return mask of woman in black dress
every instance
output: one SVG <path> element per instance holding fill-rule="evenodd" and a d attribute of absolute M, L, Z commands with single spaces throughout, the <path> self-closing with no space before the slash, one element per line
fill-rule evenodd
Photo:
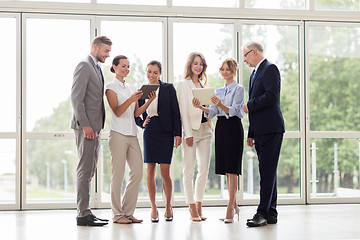
<path fill-rule="evenodd" d="M 236 201 L 236 195 L 238 187 L 238 177 L 241 173 L 242 160 L 244 137 L 244 133 L 241 119 L 244 115 L 243 108 L 245 93 L 244 87 L 238 84 L 235 80 L 237 69 L 237 62 L 231 58 L 227 58 L 222 64 L 219 70 L 225 82 L 225 86 L 216 90 L 216 95 L 211 98 L 213 105 L 209 108 L 201 106 L 199 100 L 195 98 L 193 100 L 193 105 L 205 112 L 205 117 L 210 118 L 217 116 L 217 121 L 215 131 L 215 173 L 227 176 L 227 184 L 229 196 L 229 201 L 224 221 L 226 223 L 232 223 L 235 214 L 237 214 L 239 219 L 239 210 Z"/>
<path fill-rule="evenodd" d="M 170 176 L 170 167 L 174 146 L 177 148 L 181 143 L 181 124 L 179 108 L 175 89 L 173 84 L 160 81 L 161 69 L 161 63 L 154 60 L 147 65 L 146 71 L 149 84 L 159 84 L 160 86 L 157 91 L 157 96 L 154 101 L 150 104 L 146 112 L 142 114 L 142 119 L 137 118 L 137 124 L 141 127 L 145 128 L 143 135 L 144 147 L 144 161 L 147 165 L 146 179 L 147 183 L 148 191 L 152 209 L 151 218 L 152 222 L 159 222 L 157 207 L 155 201 L 156 191 L 155 175 L 156 167 L 156 163 L 160 164 L 160 168 L 164 192 L 166 199 L 165 212 L 164 216 L 166 221 L 172 221 L 173 215 L 171 204 L 172 186 L 172 182 Z M 139 106 L 144 104 L 146 100 L 139 100 Z"/>

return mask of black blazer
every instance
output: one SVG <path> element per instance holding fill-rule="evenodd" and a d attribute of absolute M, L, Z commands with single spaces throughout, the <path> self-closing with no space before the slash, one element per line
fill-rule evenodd
<path fill-rule="evenodd" d="M 260 65 L 253 80 L 254 81 L 253 85 L 249 89 L 249 100 L 247 104 L 247 107 L 249 111 L 249 126 L 248 137 L 253 138 L 260 135 L 275 133 L 281 133 L 285 132 L 284 120 L 282 114 L 280 106 L 280 96 L 281 82 L 280 73 L 276 65 L 273 64 L 265 59 Z"/>
<path fill-rule="evenodd" d="M 181 136 L 181 123 L 179 107 L 175 89 L 172 83 L 165 83 L 159 80 L 160 84 L 158 96 L 158 116 L 164 131 L 169 132 L 173 132 L 175 136 Z M 147 116 L 146 110 L 142 115 L 142 118 L 138 117 L 135 119 L 136 123 L 139 127 L 143 128 L 142 125 Z M 139 102 L 139 108 L 146 102 L 142 98 Z"/>

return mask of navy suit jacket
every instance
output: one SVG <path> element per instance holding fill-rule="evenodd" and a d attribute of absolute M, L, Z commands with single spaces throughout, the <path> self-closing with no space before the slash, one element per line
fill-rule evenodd
<path fill-rule="evenodd" d="M 181 136 L 181 123 L 179 107 L 175 89 L 172 83 L 165 83 L 159 80 L 160 84 L 158 96 L 158 116 L 164 131 L 169 132 L 173 132 L 175 136 Z M 142 117 L 136 117 L 136 124 L 143 129 L 142 125 L 147 116 L 146 110 L 142 115 Z M 142 98 L 139 102 L 139 106 L 141 106 L 146 102 Z"/>
<path fill-rule="evenodd" d="M 265 59 L 260 65 L 253 80 L 253 85 L 249 89 L 249 100 L 247 104 L 247 107 L 249 111 L 249 125 L 248 138 L 255 138 L 256 136 L 274 133 L 281 133 L 285 132 L 284 122 L 280 106 L 280 96 L 281 82 L 280 73 L 276 65 L 273 64 Z"/>

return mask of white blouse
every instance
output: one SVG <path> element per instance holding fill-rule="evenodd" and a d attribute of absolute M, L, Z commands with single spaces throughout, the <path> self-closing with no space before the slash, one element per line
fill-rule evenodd
<path fill-rule="evenodd" d="M 154 102 L 151 102 L 146 111 L 149 117 L 159 116 L 158 115 L 158 99 L 159 89 L 160 89 L 159 87 L 156 91 L 156 98 L 152 101 Z M 149 99 L 145 100 L 148 101 L 148 100 Z"/>
<path fill-rule="evenodd" d="M 111 117 L 111 121 L 110 130 L 112 130 L 127 136 L 136 136 L 138 133 L 137 127 L 135 121 L 134 115 L 135 105 L 134 101 L 127 109 L 127 110 L 118 117 L 114 113 L 110 106 Z M 136 87 L 131 84 L 125 82 L 123 83 L 119 80 L 115 78 L 112 82 L 108 83 L 105 88 L 113 91 L 117 94 L 118 106 L 124 103 L 133 93 L 137 91 Z"/>

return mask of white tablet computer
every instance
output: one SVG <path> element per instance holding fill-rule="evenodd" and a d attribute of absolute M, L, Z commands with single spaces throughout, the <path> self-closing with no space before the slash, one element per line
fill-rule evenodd
<path fill-rule="evenodd" d="M 199 99 L 201 105 L 210 105 L 212 104 L 211 99 L 215 94 L 215 92 L 214 88 L 196 88 L 192 89 L 194 97 L 195 98 Z"/>
<path fill-rule="evenodd" d="M 146 99 L 150 98 L 147 96 L 151 93 L 149 92 L 156 91 L 159 87 L 161 85 L 157 84 L 146 84 L 142 86 L 139 90 L 143 92 L 143 95 L 139 98 L 142 99 Z"/>

